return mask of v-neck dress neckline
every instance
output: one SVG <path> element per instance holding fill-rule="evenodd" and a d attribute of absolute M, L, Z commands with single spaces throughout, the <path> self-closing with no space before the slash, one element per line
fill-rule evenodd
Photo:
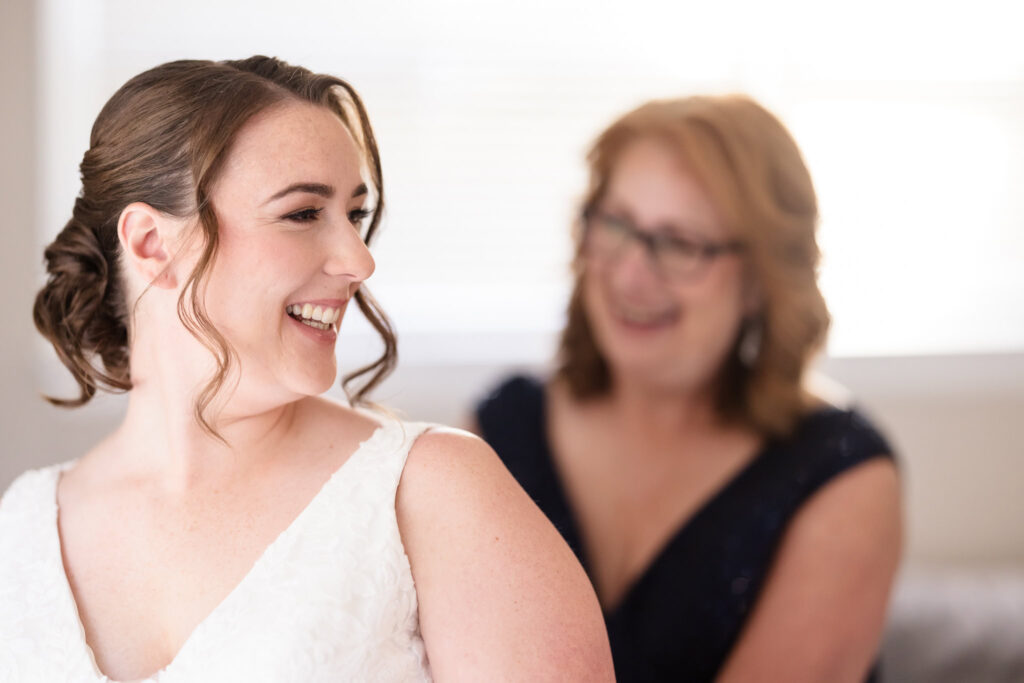
<path fill-rule="evenodd" d="M 698 524 L 703 516 L 711 513 L 721 500 L 727 499 L 734 487 L 738 486 L 756 470 L 760 460 L 768 455 L 771 442 L 764 442 L 747 462 L 721 484 L 690 513 L 676 523 L 650 560 L 611 605 L 600 603 L 606 621 L 613 620 L 617 614 L 626 609 L 633 594 L 640 590 L 647 579 L 666 558 L 671 555 L 675 546 L 682 543 L 688 531 Z M 555 460 L 548 421 L 548 397 L 542 389 L 539 400 L 539 411 L 540 415 L 538 457 L 545 476 L 549 478 L 556 493 L 553 502 L 565 520 L 563 537 L 573 550 L 593 583 L 593 566 L 585 544 L 580 521 L 571 503 L 566 485 Z"/>
<path fill-rule="evenodd" d="M 346 680 L 431 681 L 419 625 L 416 595 L 410 566 L 398 528 L 395 497 L 411 444 L 432 425 L 402 422 L 386 415 L 373 415 L 380 424 L 329 477 L 294 519 L 271 541 L 231 591 L 198 623 L 168 665 L 142 679 L 140 683 L 193 683 L 210 680 L 287 683 Z M 62 560 L 56 494 L 60 474 L 73 462 L 26 472 L 11 485 L 0 504 L 0 635 L 0 642 L 13 644 L 13 648 L 0 648 L 0 680 L 72 680 L 84 683 L 115 683 L 96 666 Z"/>
<path fill-rule="evenodd" d="M 159 683 L 168 670 L 172 670 L 178 660 L 183 656 L 187 657 L 192 641 L 214 626 L 212 625 L 231 602 L 243 599 L 246 588 L 251 581 L 250 577 L 261 571 L 276 548 L 286 542 L 290 536 L 299 533 L 306 518 L 311 515 L 310 510 L 315 508 L 317 501 L 328 494 L 349 471 L 358 468 L 358 459 L 372 446 L 387 425 L 381 424 L 363 441 L 327 479 L 308 502 L 295 517 L 264 549 L 239 581 L 193 629 L 167 665 L 144 678 L 125 681 L 119 681 L 110 678 L 100 670 L 93 651 L 87 640 L 84 625 L 63 561 L 63 546 L 59 531 L 59 508 L 57 495 L 61 474 L 73 465 L 75 461 L 64 463 L 57 467 L 53 479 L 54 514 L 51 527 L 55 538 L 49 545 L 56 550 L 56 558 L 50 559 L 60 564 L 62 581 L 61 592 L 66 598 L 66 610 L 81 635 L 80 642 L 85 658 L 92 663 L 94 680 L 106 683 Z"/>

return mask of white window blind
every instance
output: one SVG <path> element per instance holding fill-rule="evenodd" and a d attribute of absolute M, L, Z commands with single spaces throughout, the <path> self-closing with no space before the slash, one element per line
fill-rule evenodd
<path fill-rule="evenodd" d="M 1024 53 L 1018 33 L 1022 16 L 1018 3 L 982 2 L 967 6 L 919 2 L 865 2 L 839 10 L 830 3 L 785 1 L 707 3 L 459 2 L 286 3 L 252 0 L 246 3 L 46 0 L 43 6 L 40 244 L 64 225 L 79 185 L 76 173 L 92 122 L 106 98 L 127 78 L 158 63 L 183 57 L 232 58 L 263 52 L 347 78 L 364 96 L 381 145 L 388 205 L 371 287 L 397 325 L 407 361 L 541 362 L 550 355 L 568 295 L 569 225 L 585 182 L 583 155 L 589 141 L 615 116 L 649 98 L 704 92 L 745 91 L 757 97 L 785 121 L 804 150 L 821 199 L 822 284 L 835 319 L 829 352 L 838 357 L 1024 350 L 1024 81 Z M 372 347 L 365 324 L 351 320 L 341 346 L 358 356 Z"/>

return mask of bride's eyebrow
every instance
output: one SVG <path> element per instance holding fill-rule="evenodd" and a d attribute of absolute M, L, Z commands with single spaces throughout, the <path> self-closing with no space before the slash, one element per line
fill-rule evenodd
<path fill-rule="evenodd" d="M 335 192 L 335 187 L 321 183 L 299 182 L 290 185 L 279 191 L 266 200 L 263 204 L 269 203 L 282 198 L 290 194 L 298 192 L 313 194 L 321 196 L 328 199 L 334 196 Z M 363 187 L 365 192 L 365 184 Z"/>

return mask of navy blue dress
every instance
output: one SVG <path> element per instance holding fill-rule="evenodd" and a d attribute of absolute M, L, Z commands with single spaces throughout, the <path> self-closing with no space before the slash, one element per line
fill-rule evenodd
<path fill-rule="evenodd" d="M 803 418 L 790 439 L 767 442 L 758 455 L 696 512 L 675 534 L 611 612 L 604 613 L 618 681 L 712 681 L 726 660 L 758 596 L 787 525 L 802 504 L 831 479 L 851 467 L 875 457 L 893 457 L 885 439 L 857 412 L 825 407 Z M 543 385 L 533 378 L 515 377 L 498 386 L 477 408 L 476 416 L 483 438 L 492 446 L 521 485 L 556 526 L 589 574 L 578 526 L 553 463 L 546 428 Z"/>

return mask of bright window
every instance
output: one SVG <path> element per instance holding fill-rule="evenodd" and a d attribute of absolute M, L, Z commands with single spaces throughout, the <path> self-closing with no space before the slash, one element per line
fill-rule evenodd
<path fill-rule="evenodd" d="M 240 3 L 46 0 L 43 9 L 40 241 L 49 240 L 66 220 L 78 187 L 77 170 L 92 121 L 113 90 L 131 75 L 164 61 L 185 57 L 229 58 L 264 52 L 347 78 L 364 95 L 381 145 L 389 203 L 384 232 L 376 250 L 379 270 L 369 284 L 398 326 L 407 362 L 540 362 L 549 357 L 568 294 L 569 223 L 584 185 L 583 151 L 595 134 L 615 116 L 649 98 L 708 91 L 748 91 L 780 115 L 800 142 L 815 179 L 822 209 L 823 286 L 835 319 L 829 352 L 841 356 L 1010 351 L 1024 349 L 1024 82 L 1024 51 L 1020 47 L 1021 12 L 1014 3 L 980 2 L 971 6 L 906 1 L 857 3 L 838 11 L 813 2 L 619 3 L 523 1 L 486 8 L 478 2 L 284 3 L 258 0 Z M 366 344 L 366 325 L 348 322 L 351 354 Z"/>

